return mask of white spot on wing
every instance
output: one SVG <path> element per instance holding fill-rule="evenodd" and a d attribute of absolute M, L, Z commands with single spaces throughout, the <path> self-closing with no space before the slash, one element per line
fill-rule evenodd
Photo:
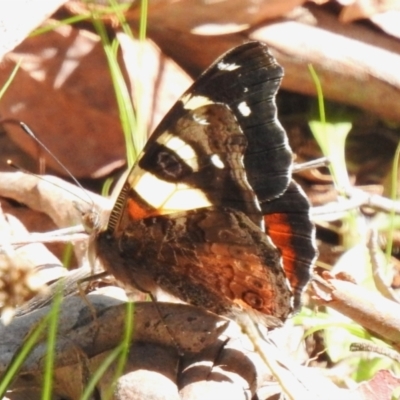
<path fill-rule="evenodd" d="M 167 214 L 172 212 L 189 210 L 196 208 L 207 207 L 211 205 L 210 201 L 209 201 L 201 190 L 193 188 L 186 184 L 180 183 L 173 183 L 162 180 L 158 178 L 150 172 L 144 172 L 135 178 L 131 183 L 135 191 L 150 205 L 156 209 L 162 214 Z"/>
<path fill-rule="evenodd" d="M 210 99 L 204 96 L 191 96 L 189 93 L 181 98 L 181 100 L 185 109 L 189 110 L 193 110 L 210 104 L 214 104 L 214 102 Z"/>
<path fill-rule="evenodd" d="M 240 66 L 234 63 L 230 64 L 225 63 L 222 61 L 218 63 L 217 66 L 219 70 L 228 71 L 233 71 L 241 67 Z"/>
<path fill-rule="evenodd" d="M 164 203 L 162 207 L 164 211 L 169 212 L 176 211 L 191 210 L 197 208 L 207 207 L 212 206 L 210 202 L 202 191 L 199 189 L 192 188 L 187 185 L 183 184 L 177 184 L 177 191 Z"/>
<path fill-rule="evenodd" d="M 211 161 L 215 167 L 220 168 L 218 169 L 223 169 L 225 166 L 218 154 L 213 154 L 211 157 Z"/>
<path fill-rule="evenodd" d="M 251 110 L 245 101 L 243 101 L 238 105 L 238 109 L 241 114 L 246 117 L 250 115 L 251 114 Z"/>
<path fill-rule="evenodd" d="M 206 118 L 204 117 L 202 117 L 196 114 L 193 114 L 193 118 L 195 122 L 201 125 L 210 125 L 210 124 Z"/>

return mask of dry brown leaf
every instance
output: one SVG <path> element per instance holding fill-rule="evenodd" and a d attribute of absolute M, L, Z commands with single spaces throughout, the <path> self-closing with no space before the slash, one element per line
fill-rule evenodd
<path fill-rule="evenodd" d="M 131 96 L 135 101 L 138 110 L 148 132 L 152 132 L 168 111 L 178 99 L 181 94 L 192 84 L 193 80 L 176 64 L 163 54 L 159 48 L 150 40 L 144 41 L 135 40 L 125 34 L 120 32 L 117 37 L 122 49 L 122 55 L 129 79 L 131 90 Z"/>
<path fill-rule="evenodd" d="M 0 111 L 3 118 L 15 118 L 28 124 L 61 161 L 76 177 L 91 176 L 104 166 L 119 161 L 123 163 L 125 151 L 123 138 L 110 76 L 102 47 L 96 35 L 68 26 L 64 26 L 46 34 L 28 38 L 11 53 L 7 55 L 0 71 L 0 83 L 5 82 L 17 62 L 22 59 L 21 67 L 11 85 L 0 102 Z M 37 157 L 37 146 L 19 127 L 7 124 L 6 128 L 14 141 L 28 153 Z M 64 173 L 51 156 L 44 154 L 48 164 L 57 171 Z"/>
<path fill-rule="evenodd" d="M 20 70 L 0 103 L 0 112 L 4 118 L 14 118 L 26 122 L 61 161 L 77 177 L 100 177 L 110 173 L 114 169 L 123 165 L 125 158 L 125 146 L 116 106 L 114 91 L 102 47 L 97 36 L 86 31 L 67 26 L 37 37 L 29 38 L 7 56 L 7 60 L 0 72 L 0 82 L 5 82 L 15 64 L 19 59 L 23 59 Z M 141 118 L 152 130 L 176 100 L 187 88 L 191 82 L 187 75 L 148 41 L 138 50 L 138 45 L 129 45 L 130 39 L 125 36 L 123 43 L 123 57 L 129 61 L 130 79 L 137 71 L 142 86 L 135 98 L 141 106 L 140 110 L 145 111 Z M 37 157 L 37 145 L 17 126 L 6 124 L 6 128 L 15 142 L 33 157 Z M 66 174 L 52 158 L 44 154 L 48 166 L 62 174 Z M 10 156 L 4 153 L 4 158 Z"/>
<path fill-rule="evenodd" d="M 347 23 L 360 19 L 369 18 L 375 15 L 388 11 L 396 10 L 400 10 L 400 0 L 356 0 L 352 1 L 346 0 L 338 0 L 344 7 L 339 16 L 339 21 Z"/>
<path fill-rule="evenodd" d="M 373 113 L 383 119 L 399 121 L 400 111 L 400 80 L 398 72 L 400 68 L 400 42 L 381 33 L 375 32 L 367 27 L 360 25 L 341 25 L 337 23 L 336 17 L 317 7 L 308 6 L 305 17 L 294 20 L 279 21 L 265 26 L 251 33 L 250 38 L 268 43 L 279 63 L 285 68 L 285 76 L 282 83 L 282 87 L 288 90 L 310 95 L 316 95 L 316 88 L 308 68 L 309 63 L 313 66 L 321 82 L 324 98 L 361 108 L 368 114 Z"/>
<path fill-rule="evenodd" d="M 400 30 L 398 22 L 400 18 L 400 0 L 382 0 L 384 1 L 372 0 L 338 1 L 345 6 L 344 7 L 339 16 L 339 21 L 345 23 L 367 18 L 383 31 L 397 38 L 400 38 Z"/>
<path fill-rule="evenodd" d="M 0 30 L 1 34 L 0 49 L 0 61 L 7 52 L 11 51 L 29 35 L 31 31 L 37 27 L 54 13 L 60 6 L 64 4 L 66 0 L 49 0 L 45 1 L 37 0 L 24 0 L 22 1 L 0 2 Z"/>
<path fill-rule="evenodd" d="M 323 275 L 326 281 L 318 279 L 311 282 L 311 285 L 315 299 L 319 303 L 330 307 L 343 314 L 362 326 L 374 332 L 378 335 L 386 339 L 389 343 L 393 343 L 394 347 L 400 348 L 400 323 L 398 317 L 400 310 L 400 305 L 381 296 L 380 293 L 371 291 L 353 283 L 342 279 L 337 279 L 326 272 Z"/>
<path fill-rule="evenodd" d="M 161 27 L 165 30 L 173 29 L 181 32 L 199 35 L 223 35 L 235 33 L 243 31 L 263 21 L 274 19 L 280 17 L 298 6 L 303 4 L 306 0 L 261 0 L 257 1 L 251 0 L 227 0 L 217 1 L 189 0 L 174 1 L 166 0 L 155 0 L 149 2 L 148 26 L 154 25 Z M 134 2 L 131 9 L 125 14 L 132 27 L 136 30 L 138 26 L 140 18 L 140 11 L 137 2 Z"/>
<path fill-rule="evenodd" d="M 86 193 L 83 189 L 68 183 L 59 178 L 52 176 L 45 176 L 39 177 L 19 172 L 0 172 L 0 196 L 9 198 L 26 205 L 33 209 L 47 214 L 55 223 L 59 227 L 67 227 L 82 223 L 82 210 L 88 210 L 96 205 L 101 210 L 105 210 L 109 209 L 111 205 L 109 200 L 103 197 L 90 192 Z"/>
<path fill-rule="evenodd" d="M 392 372 L 385 370 L 380 370 L 375 374 L 373 378 L 366 382 L 361 383 L 359 387 L 355 390 L 358 394 L 362 396 L 362 400 L 393 400 L 392 394 L 394 390 L 400 388 L 400 378 L 393 375 Z"/>
<path fill-rule="evenodd" d="M 400 18 L 400 10 L 395 10 L 393 11 L 389 11 L 382 13 L 376 14 L 370 17 L 370 20 L 377 26 L 389 35 L 391 35 L 400 40 L 400 28 L 399 24 Z"/>

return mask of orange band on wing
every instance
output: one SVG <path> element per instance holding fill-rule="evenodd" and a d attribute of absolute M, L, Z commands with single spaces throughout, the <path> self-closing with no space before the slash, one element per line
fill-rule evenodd
<path fill-rule="evenodd" d="M 127 200 L 128 215 L 134 220 L 140 220 L 149 217 L 160 215 L 161 214 L 157 211 L 159 210 L 151 209 L 148 207 L 143 206 L 131 198 Z"/>
<path fill-rule="evenodd" d="M 294 234 L 291 226 L 287 219 L 287 215 L 279 213 L 264 215 L 265 224 L 268 229 L 268 234 L 271 238 L 274 244 L 278 247 L 282 254 L 283 266 L 285 273 L 292 287 L 295 288 L 298 286 L 299 282 L 296 272 L 296 261 L 297 257 L 296 250 L 292 245 L 292 239 Z"/>

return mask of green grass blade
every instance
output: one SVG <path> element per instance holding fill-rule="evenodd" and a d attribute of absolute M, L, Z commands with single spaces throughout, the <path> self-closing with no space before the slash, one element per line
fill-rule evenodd
<path fill-rule="evenodd" d="M 396 149 L 394 158 L 392 166 L 391 181 L 391 191 L 390 196 L 393 201 L 397 200 L 398 178 L 398 173 L 400 154 L 400 141 Z M 391 210 L 389 214 L 389 227 L 388 231 L 387 244 L 386 248 L 385 255 L 387 262 L 389 262 L 392 254 L 394 234 L 395 230 L 395 211 Z"/>
<path fill-rule="evenodd" d="M 331 163 L 329 167 L 337 189 L 348 188 L 350 185 L 345 158 L 345 142 L 348 134 L 353 127 L 348 115 L 343 116 L 337 121 L 327 122 L 324 98 L 321 83 L 318 76 L 310 64 L 309 69 L 317 91 L 319 115 L 319 120 L 313 120 L 309 121 L 309 125 L 312 132 L 324 155 L 329 157 Z"/>
<path fill-rule="evenodd" d="M 37 28 L 37 29 L 30 33 L 29 37 L 33 37 L 41 35 L 54 30 L 61 26 L 70 25 L 72 25 L 80 22 L 86 20 L 90 19 L 91 16 L 90 13 L 86 13 L 88 14 L 82 14 L 66 18 L 62 20 L 58 21 L 52 21 L 52 23 L 42 27 Z"/>
<path fill-rule="evenodd" d="M 124 336 L 122 341 L 120 345 L 120 354 L 115 372 L 112 383 L 109 388 L 105 396 L 105 400 L 110 399 L 112 396 L 115 385 L 118 379 L 122 374 L 124 370 L 127 360 L 129 353 L 129 348 L 131 344 L 132 340 L 133 328 L 133 324 L 134 304 L 131 302 L 126 302 L 126 316 L 124 332 Z"/>
<path fill-rule="evenodd" d="M 115 0 L 109 0 L 109 3 L 113 12 L 118 20 L 119 23 L 124 33 L 133 38 L 132 30 L 131 29 L 124 15 L 123 11 L 126 11 L 120 7 L 121 5 Z"/>
<path fill-rule="evenodd" d="M 18 71 L 22 62 L 22 59 L 20 59 L 15 66 L 9 77 L 5 83 L 0 90 L 0 99 L 1 99 L 8 88 L 10 86 Z"/>
<path fill-rule="evenodd" d="M 309 125 L 313 133 L 325 156 L 329 157 L 331 163 L 330 166 L 331 173 L 337 188 L 345 188 L 350 186 L 350 182 L 348 176 L 345 158 L 345 143 L 347 136 L 351 129 L 352 125 L 350 122 L 325 123 L 318 121 L 310 121 Z"/>
<path fill-rule="evenodd" d="M 69 269 L 72 263 L 74 252 L 74 247 L 72 243 L 67 243 L 64 247 L 64 249 L 62 255 L 62 265 L 67 269 Z"/>
<path fill-rule="evenodd" d="M 101 39 L 102 43 L 110 70 L 114 88 L 115 91 L 121 124 L 123 130 L 126 146 L 126 154 L 128 165 L 130 168 L 136 159 L 139 151 L 141 150 L 140 143 L 136 143 L 135 138 L 132 133 L 136 130 L 137 122 L 135 118 L 135 114 L 128 88 L 124 80 L 123 75 L 118 63 L 115 50 L 118 46 L 117 42 L 110 43 L 104 24 L 95 14 L 93 17 L 93 23 Z"/>
<path fill-rule="evenodd" d="M 147 28 L 148 6 L 148 1 L 146 0 L 141 0 L 140 15 L 140 19 L 139 36 L 139 40 L 145 40 L 146 36 Z"/>
<path fill-rule="evenodd" d="M 47 348 L 45 362 L 44 378 L 42 392 L 42 400 L 51 400 L 52 396 L 53 381 L 53 377 L 55 354 L 56 345 L 57 337 L 57 332 L 59 319 L 60 309 L 63 297 L 60 285 L 57 289 L 49 315 L 49 321 L 47 343 Z"/>
<path fill-rule="evenodd" d="M 53 19 L 50 24 L 38 28 L 30 33 L 29 37 L 32 37 L 44 34 L 48 32 L 52 31 L 61 26 L 72 25 L 92 18 L 92 13 L 88 11 L 88 12 L 77 15 L 72 16 L 58 21 Z M 119 4 L 114 1 L 115 4 L 111 8 L 107 7 L 103 7 L 97 10 L 98 16 L 114 13 L 123 15 L 123 12 L 130 8 L 130 3 L 123 3 Z"/>
<path fill-rule="evenodd" d="M 138 74 L 140 75 L 132 77 L 134 90 L 133 99 L 130 98 L 129 101 L 135 103 L 136 112 L 135 114 L 136 118 L 135 125 L 132 127 L 131 132 L 135 132 L 133 140 L 134 144 L 135 144 L 136 154 L 143 148 L 147 140 L 147 130 L 146 121 L 143 117 L 147 114 L 142 110 L 143 104 L 142 100 L 144 91 L 143 86 L 143 79 L 140 73 Z M 147 22 L 147 11 L 148 7 L 147 0 L 142 0 L 140 8 L 139 45 L 139 50 L 137 58 L 138 71 L 145 71 L 145 67 L 142 65 L 144 44 L 146 38 Z M 116 12 L 117 17 L 123 31 L 127 36 L 134 40 L 134 36 L 122 12 Z M 114 6 L 117 4 L 115 0 L 109 0 L 110 5 Z M 127 146 L 127 152 L 129 153 L 133 151 Z"/>
<path fill-rule="evenodd" d="M 308 68 L 314 83 L 315 87 L 317 91 L 318 106 L 320 117 L 320 122 L 325 125 L 326 121 L 325 106 L 323 93 L 322 88 L 322 86 L 318 76 L 315 70 L 312 65 L 313 64 L 308 64 Z"/>
<path fill-rule="evenodd" d="M 400 387 L 397 387 L 392 393 L 391 400 L 399 400 L 400 398 Z"/>
<path fill-rule="evenodd" d="M 37 324 L 35 328 L 30 331 L 23 342 L 4 372 L 0 377 L 0 398 L 3 398 L 8 388 L 11 384 L 15 378 L 24 361 L 28 356 L 35 346 L 40 339 L 46 326 L 48 322 L 48 317 L 46 316 Z"/>
<path fill-rule="evenodd" d="M 80 400 L 89 400 L 91 395 L 99 381 L 110 366 L 118 359 L 116 370 L 113 381 L 108 390 L 105 394 L 104 399 L 106 400 L 112 397 L 113 391 L 117 380 L 121 375 L 124 369 L 129 352 L 129 348 L 131 344 L 133 333 L 133 326 L 134 304 L 131 302 L 126 302 L 126 314 L 127 316 L 125 321 L 124 336 L 120 344 L 109 354 L 96 371 L 91 378 Z"/>
<path fill-rule="evenodd" d="M 121 344 L 112 351 L 110 353 L 103 361 L 99 367 L 92 376 L 83 393 L 80 400 L 90 400 L 93 392 L 95 389 L 97 384 L 103 376 L 107 370 L 115 361 L 119 357 L 121 350 Z"/>

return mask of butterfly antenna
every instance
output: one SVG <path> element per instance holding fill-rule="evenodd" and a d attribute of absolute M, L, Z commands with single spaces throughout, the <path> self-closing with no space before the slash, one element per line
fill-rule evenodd
<path fill-rule="evenodd" d="M 79 196 L 75 193 L 68 189 L 63 186 L 57 184 L 57 183 L 50 181 L 46 179 L 42 176 L 34 173 L 14 163 L 12 160 L 8 159 L 7 161 L 7 165 L 20 172 L 22 172 L 28 174 L 37 178 L 43 181 L 51 184 L 54 186 L 66 191 L 67 192 L 78 198 L 84 202 L 88 204 L 93 205 L 93 202 L 89 195 L 87 195 L 90 201 L 88 201 Z M 86 194 L 86 192 L 83 188 L 78 181 L 78 186 L 83 189 Z"/>
<path fill-rule="evenodd" d="M 89 200 L 89 201 L 83 199 L 70 191 L 66 190 L 70 193 L 78 197 L 83 201 L 93 206 L 94 203 L 83 187 L 64 164 L 60 161 L 42 141 L 37 137 L 29 126 L 23 122 L 12 119 L 5 119 L 0 122 L 3 123 L 8 123 L 6 122 L 17 124 L 21 127 L 26 134 L 27 134 L 47 152 L 60 167 L 63 171 L 64 170 L 67 174 L 78 187 L 81 188 Z M 42 179 L 41 177 L 14 164 L 11 160 L 7 160 L 7 164 L 16 169 L 22 172 L 24 172 Z M 60 187 L 59 185 L 52 183 L 56 186 Z"/>

